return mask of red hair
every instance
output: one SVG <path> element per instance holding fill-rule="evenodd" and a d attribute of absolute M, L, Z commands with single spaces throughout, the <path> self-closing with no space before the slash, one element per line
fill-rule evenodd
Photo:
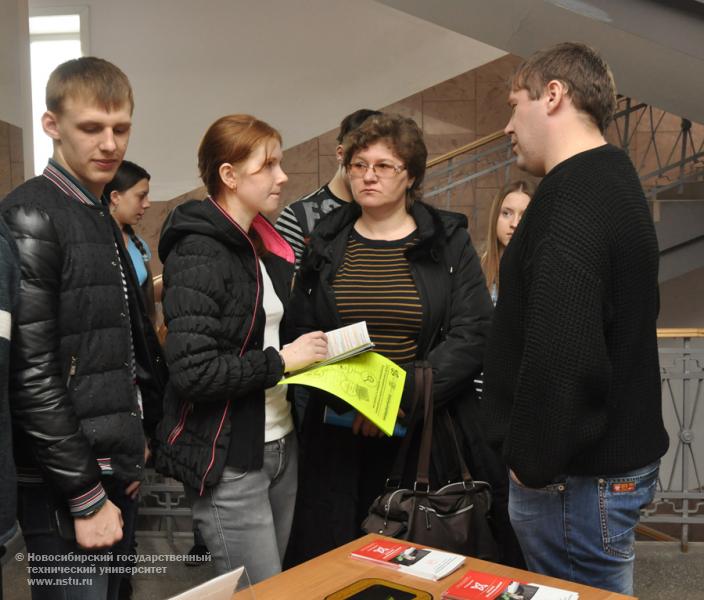
<path fill-rule="evenodd" d="M 208 128 L 200 144 L 198 152 L 198 165 L 200 176 L 207 189 L 208 193 L 213 197 L 217 195 L 222 184 L 219 172 L 220 166 L 225 163 L 236 165 L 245 162 L 260 143 L 275 140 L 281 144 L 282 140 L 280 133 L 270 125 L 250 115 L 242 114 L 234 114 L 221 117 Z"/>

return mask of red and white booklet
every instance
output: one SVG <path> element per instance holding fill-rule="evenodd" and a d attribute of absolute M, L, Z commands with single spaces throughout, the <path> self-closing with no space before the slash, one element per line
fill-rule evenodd
<path fill-rule="evenodd" d="M 534 583 L 524 583 L 505 576 L 470 570 L 465 575 L 442 594 L 442 600 L 578 600 L 579 594 L 576 592 Z"/>
<path fill-rule="evenodd" d="M 466 561 L 464 556 L 447 552 L 415 546 L 410 543 L 388 539 L 381 539 L 370 542 L 350 553 L 350 558 L 369 561 L 401 571 L 408 574 L 436 581 L 457 570 Z"/>

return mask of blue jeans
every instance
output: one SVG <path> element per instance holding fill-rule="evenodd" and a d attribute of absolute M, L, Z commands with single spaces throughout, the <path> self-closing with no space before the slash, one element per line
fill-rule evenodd
<path fill-rule="evenodd" d="M 18 515 L 26 547 L 30 572 L 26 576 L 35 580 L 31 586 L 32 600 L 114 600 L 118 599 L 119 583 L 124 575 L 101 573 L 101 567 L 119 568 L 129 566 L 116 561 L 111 555 L 117 556 L 130 554 L 130 547 L 135 525 L 137 502 L 130 499 L 123 493 L 127 483 L 104 477 L 103 484 L 111 501 L 122 510 L 123 524 L 123 539 L 109 549 L 85 550 L 78 546 L 74 539 L 68 539 L 72 533 L 73 520 L 65 503 L 58 501 L 46 485 L 20 486 L 18 494 Z M 50 555 L 52 559 L 45 561 L 39 555 Z"/>
<path fill-rule="evenodd" d="M 186 491 L 192 503 L 193 519 L 202 535 L 211 554 L 216 573 L 223 574 L 244 564 L 252 584 L 279 573 L 291 530 L 297 487 L 298 452 L 295 432 L 291 432 L 282 439 L 266 443 L 264 447 L 264 461 L 262 470 L 247 471 L 226 467 L 218 484 L 205 490 L 203 496 L 199 496 L 196 490 L 187 487 Z"/>
<path fill-rule="evenodd" d="M 522 486 L 511 478 L 509 496 L 509 515 L 524 554 L 528 570 L 629 595 L 633 594 L 633 576 L 635 529 L 640 517 L 640 510 L 653 501 L 659 469 L 658 461 L 645 467 L 611 477 L 579 476 L 567 476 L 544 488 L 535 489 Z"/>

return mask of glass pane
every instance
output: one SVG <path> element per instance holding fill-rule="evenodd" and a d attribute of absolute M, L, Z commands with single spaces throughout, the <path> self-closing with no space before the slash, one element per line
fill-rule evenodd
<path fill-rule="evenodd" d="M 80 16 L 77 14 L 71 14 L 69 15 L 64 15 L 42 16 L 30 17 L 29 24 L 30 35 L 35 34 L 75 33 L 80 33 Z"/>
<path fill-rule="evenodd" d="M 35 174 L 41 174 L 53 152 L 51 139 L 44 133 L 41 123 L 41 117 L 46 110 L 45 95 L 45 89 L 50 73 L 60 64 L 68 60 L 81 57 L 81 45 L 79 40 L 62 40 L 58 41 L 36 41 L 31 43 L 31 76 L 32 98 L 32 111 L 34 154 Z"/>

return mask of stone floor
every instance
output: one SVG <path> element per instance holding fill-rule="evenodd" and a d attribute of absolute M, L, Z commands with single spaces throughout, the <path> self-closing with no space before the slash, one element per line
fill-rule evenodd
<path fill-rule="evenodd" d="M 637 554 L 635 570 L 635 593 L 642 600 L 704 600 L 704 542 L 690 543 L 688 553 L 681 553 L 679 543 L 649 542 L 637 542 Z M 212 566 L 208 564 L 196 567 L 187 567 L 181 562 L 155 560 L 155 562 L 142 564 L 160 569 L 160 573 L 142 574 L 134 576 L 135 590 L 134 600 L 164 600 L 214 576 Z M 26 561 L 14 558 L 22 550 L 21 543 L 8 549 L 9 559 L 3 568 L 4 600 L 30 600 L 26 581 Z M 161 537 L 144 537 L 139 539 L 139 550 L 141 554 L 154 556 L 186 554 L 193 540 L 185 537 L 177 538 L 173 545 Z"/>

